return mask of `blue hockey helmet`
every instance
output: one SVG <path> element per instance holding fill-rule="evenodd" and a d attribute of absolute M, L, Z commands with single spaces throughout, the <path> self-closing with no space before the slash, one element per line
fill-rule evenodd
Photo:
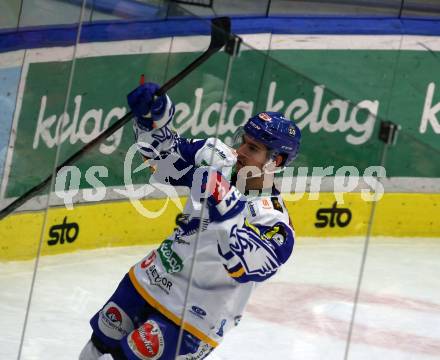
<path fill-rule="evenodd" d="M 279 155 L 283 156 L 283 161 L 281 165 L 284 167 L 293 161 L 297 156 L 299 151 L 301 136 L 301 131 L 293 121 L 285 118 L 283 114 L 279 112 L 262 112 L 250 118 L 243 127 L 244 132 L 259 142 L 263 143 L 271 152 L 272 157 Z"/>

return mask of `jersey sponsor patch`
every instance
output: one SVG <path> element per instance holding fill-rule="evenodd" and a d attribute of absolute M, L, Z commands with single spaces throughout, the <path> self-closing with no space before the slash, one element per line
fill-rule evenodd
<path fill-rule="evenodd" d="M 157 256 L 155 251 L 154 250 L 141 262 L 140 266 L 142 269 L 146 269 L 147 268 L 153 263 Z"/>
<path fill-rule="evenodd" d="M 190 313 L 195 316 L 201 319 L 204 319 L 207 314 L 206 311 L 199 307 L 195 305 L 193 305 L 189 310 Z"/>
<path fill-rule="evenodd" d="M 167 273 L 171 273 L 170 274 L 182 271 L 183 269 L 183 262 L 179 256 L 172 250 L 172 246 L 173 240 L 164 240 L 158 249 L 158 252 L 163 266 Z"/>
<path fill-rule="evenodd" d="M 268 198 L 263 198 L 261 201 L 263 210 L 264 209 L 268 209 L 266 210 L 272 209 L 272 207 L 271 203 Z"/>
<path fill-rule="evenodd" d="M 119 307 L 116 303 L 110 301 L 99 313 L 98 326 L 102 333 L 111 339 L 120 340 L 130 332 L 134 327 L 132 321 L 124 311 L 123 309 Z"/>
<path fill-rule="evenodd" d="M 151 285 L 156 286 L 158 287 L 168 295 L 169 295 L 173 284 L 167 277 L 160 274 L 154 263 L 147 268 L 146 267 L 145 272 Z"/>
<path fill-rule="evenodd" d="M 159 326 L 154 320 L 149 320 L 146 322 L 137 329 L 131 332 L 127 338 L 127 342 L 129 347 L 138 358 L 142 360 L 154 360 L 159 359 L 162 355 L 165 347 L 164 338 L 161 330 Z"/>

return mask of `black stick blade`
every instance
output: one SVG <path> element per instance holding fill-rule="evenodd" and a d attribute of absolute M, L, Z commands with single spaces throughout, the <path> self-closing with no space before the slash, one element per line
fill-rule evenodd
<path fill-rule="evenodd" d="M 211 20 L 211 41 L 208 49 L 219 49 L 227 43 L 230 38 L 231 32 L 231 21 L 229 17 L 219 17 Z"/>

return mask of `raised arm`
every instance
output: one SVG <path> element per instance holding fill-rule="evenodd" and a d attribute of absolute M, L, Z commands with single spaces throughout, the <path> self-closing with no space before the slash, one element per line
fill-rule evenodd
<path fill-rule="evenodd" d="M 127 96 L 128 103 L 135 117 L 133 123 L 136 144 L 143 157 L 164 172 L 170 180 L 170 185 L 178 185 L 191 186 L 192 176 L 196 167 L 210 165 L 221 171 L 225 168 L 232 168 L 236 159 L 234 151 L 218 139 L 187 139 L 182 137 L 169 127 L 175 112 L 175 106 L 167 94 L 158 97 L 154 95 L 159 86 L 153 83 L 147 83 L 138 87 Z"/>

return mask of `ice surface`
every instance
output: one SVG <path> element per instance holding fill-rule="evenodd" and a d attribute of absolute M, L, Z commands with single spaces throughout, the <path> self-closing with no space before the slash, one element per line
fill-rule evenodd
<path fill-rule="evenodd" d="M 210 358 L 214 360 L 321 359 L 343 359 L 363 247 L 363 238 L 304 238 L 297 240 L 294 256 L 272 280 L 260 285 L 253 295 L 240 325 L 229 333 L 223 342 Z M 375 238 L 370 245 L 349 355 L 349 359 L 369 360 L 374 359 L 440 359 L 440 243 L 440 239 L 407 239 Z M 129 247 L 125 248 L 108 248 L 40 258 L 23 346 L 22 359 L 77 359 L 79 352 L 90 336 L 88 320 L 108 298 L 130 266 L 139 260 L 148 251 L 149 247 Z M 0 311 L 1 315 L 0 338 L 0 359 L 17 359 L 18 350 L 35 261 L 0 263 Z"/>

